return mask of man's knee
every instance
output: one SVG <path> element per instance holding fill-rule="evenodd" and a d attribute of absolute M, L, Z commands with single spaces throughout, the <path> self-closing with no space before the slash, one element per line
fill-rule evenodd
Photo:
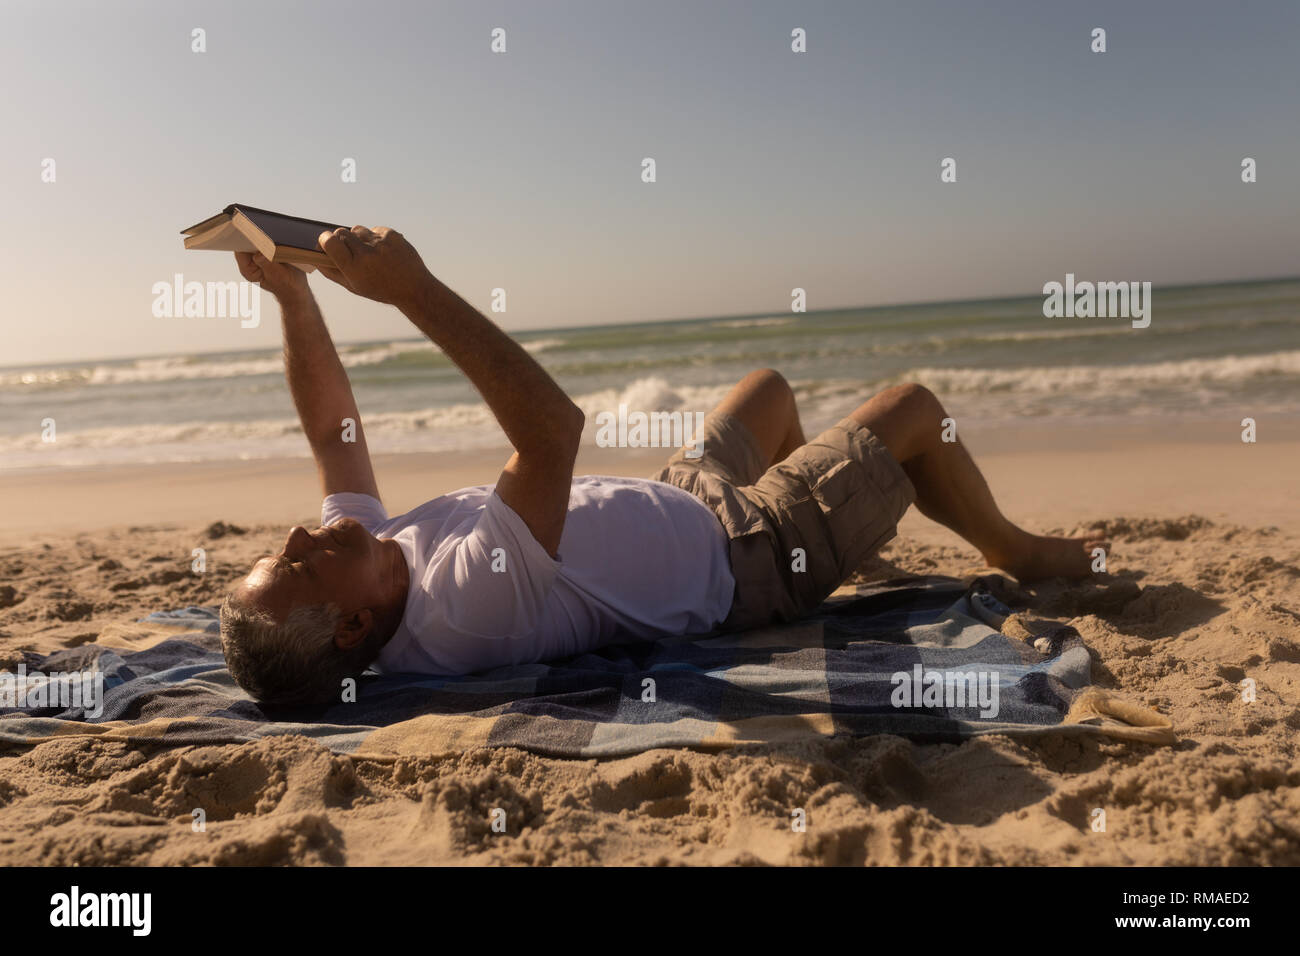
<path fill-rule="evenodd" d="M 928 451 L 940 438 L 941 423 L 946 413 L 935 395 L 919 383 L 907 383 L 884 389 L 853 413 L 853 418 L 873 431 L 899 462 L 905 462 L 917 455 Z"/>
<path fill-rule="evenodd" d="M 757 388 L 763 388 L 782 391 L 792 394 L 792 390 L 784 376 L 777 370 L 770 368 L 764 368 L 753 371 L 746 376 L 744 381 Z"/>
<path fill-rule="evenodd" d="M 764 415 L 783 419 L 790 418 L 796 414 L 796 399 L 792 388 L 781 373 L 771 368 L 752 371 L 741 382 L 739 388 L 763 411 Z"/>
<path fill-rule="evenodd" d="M 938 398 L 927 387 L 915 382 L 909 382 L 888 388 L 879 393 L 879 397 L 892 408 L 903 414 L 927 419 L 937 414 L 942 418 L 943 407 Z"/>

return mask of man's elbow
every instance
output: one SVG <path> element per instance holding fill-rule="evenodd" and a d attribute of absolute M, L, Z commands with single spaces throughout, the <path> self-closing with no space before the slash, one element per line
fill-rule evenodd
<path fill-rule="evenodd" d="M 565 447 L 575 458 L 580 445 L 585 425 L 585 413 L 577 405 L 570 402 L 569 407 L 568 420 L 562 431 L 562 439 L 565 443 Z"/>
<path fill-rule="evenodd" d="M 543 427 L 535 428 L 526 435 L 526 440 L 515 441 L 515 450 L 522 455 L 539 460 L 552 460 L 565 459 L 569 464 L 575 460 L 580 445 L 585 424 L 585 413 L 571 402 L 552 415 L 547 415 L 543 420 Z"/>

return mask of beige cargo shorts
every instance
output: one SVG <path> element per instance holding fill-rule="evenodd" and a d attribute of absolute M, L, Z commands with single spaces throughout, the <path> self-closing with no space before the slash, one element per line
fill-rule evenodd
<path fill-rule="evenodd" d="M 846 417 L 768 469 L 754 434 L 741 422 L 727 413 L 713 412 L 703 421 L 703 453 L 693 459 L 681 448 L 652 479 L 677 486 L 699 498 L 715 511 L 729 538 L 731 563 L 736 585 L 731 612 L 721 626 L 725 631 L 796 619 L 814 609 L 866 559 L 895 536 L 898 522 L 915 498 L 915 489 L 904 471 L 880 440 L 866 427 Z"/>

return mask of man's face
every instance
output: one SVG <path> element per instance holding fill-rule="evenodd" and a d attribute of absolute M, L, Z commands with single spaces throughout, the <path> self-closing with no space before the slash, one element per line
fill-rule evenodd
<path fill-rule="evenodd" d="M 234 592 L 239 598 L 268 612 L 278 622 L 283 622 L 292 608 L 303 605 L 334 603 L 346 614 L 365 608 L 375 608 L 384 602 L 390 588 L 385 571 L 386 563 L 381 543 L 354 519 L 345 518 L 310 532 L 301 527 L 291 528 L 280 553 L 261 558 Z"/>

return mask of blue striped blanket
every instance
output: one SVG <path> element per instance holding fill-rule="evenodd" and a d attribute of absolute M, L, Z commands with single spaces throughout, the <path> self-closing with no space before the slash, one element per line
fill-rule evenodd
<path fill-rule="evenodd" d="M 714 748 L 816 737 L 894 734 L 920 741 L 957 741 L 983 734 L 1091 733 L 1151 743 L 1172 743 L 1173 730 L 1167 718 L 1091 685 L 1090 653 L 1074 628 L 1052 622 L 1027 624 L 980 589 L 948 578 L 912 578 L 886 584 L 842 588 L 813 616 L 798 623 L 729 634 L 614 645 L 563 660 L 495 669 L 470 676 L 366 675 L 358 684 L 355 700 L 307 711 L 285 712 L 261 708 L 233 682 L 222 661 L 216 609 L 194 607 L 152 614 L 137 624 L 110 627 L 96 642 L 45 656 L 27 655 L 21 682 L 13 670 L 0 675 L 0 742 L 29 746 L 54 737 L 91 736 L 139 745 L 170 746 L 240 743 L 271 735 L 301 734 L 338 753 L 377 758 L 510 746 L 548 755 L 582 757 L 624 755 L 662 747 Z M 60 689 L 58 675 L 93 672 L 102 675 L 102 700 L 71 699 Z"/>

